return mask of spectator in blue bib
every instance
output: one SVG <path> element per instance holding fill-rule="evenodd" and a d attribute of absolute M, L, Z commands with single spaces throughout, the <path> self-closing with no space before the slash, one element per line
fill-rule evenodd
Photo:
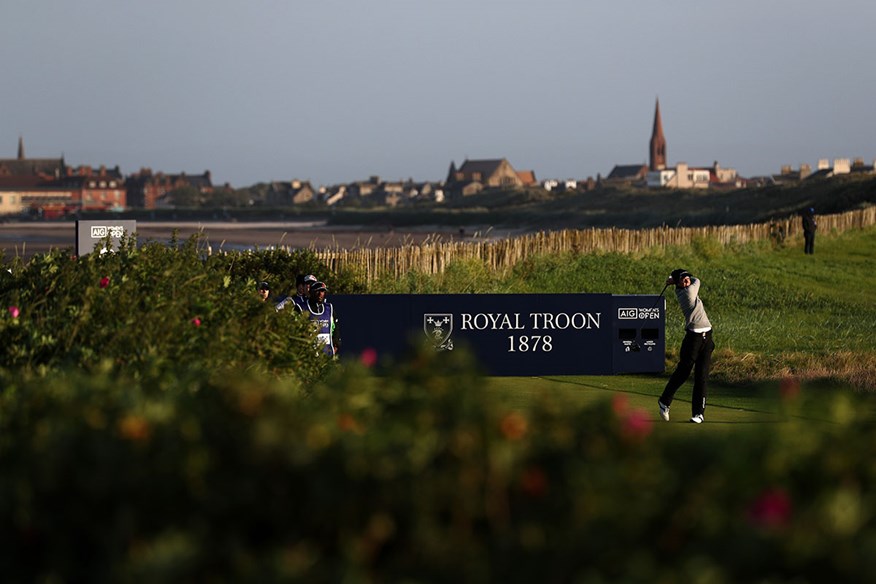
<path fill-rule="evenodd" d="M 309 297 L 309 291 L 310 287 L 313 283 L 317 282 L 317 278 L 313 275 L 308 275 L 300 274 L 296 276 L 296 294 L 288 296 L 276 305 L 277 311 L 285 309 L 286 305 L 290 305 L 296 312 L 300 313 L 305 311 L 307 302 Z"/>
<path fill-rule="evenodd" d="M 332 304 L 326 300 L 327 286 L 322 282 L 315 282 L 309 286 L 309 297 L 305 305 L 304 312 L 316 326 L 318 344 L 327 355 L 334 356 L 338 353 L 340 345 L 340 339 L 337 324 L 337 318 Z"/>

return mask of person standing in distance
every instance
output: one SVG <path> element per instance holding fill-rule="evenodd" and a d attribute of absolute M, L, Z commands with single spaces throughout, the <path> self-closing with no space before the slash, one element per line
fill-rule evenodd
<path fill-rule="evenodd" d="M 815 216 L 815 210 L 811 207 L 802 212 L 802 225 L 804 233 L 804 238 L 805 242 L 804 247 L 804 253 L 808 255 L 814 254 L 814 244 L 817 227 L 817 222 Z"/>
<path fill-rule="evenodd" d="M 309 275 L 300 275 L 296 277 L 296 282 L 297 294 L 293 300 L 299 312 L 303 312 L 308 301 L 310 288 L 313 284 L 318 282 L 318 279 L 313 275 L 307 274 Z"/>
<path fill-rule="evenodd" d="M 269 299 L 270 295 L 270 287 L 269 283 L 265 281 L 258 282 L 257 288 L 258 294 L 261 300 L 265 302 Z"/>
<path fill-rule="evenodd" d="M 711 356 L 715 346 L 712 339 L 712 327 L 698 294 L 700 287 L 700 281 L 684 269 L 675 269 L 665 283 L 674 285 L 677 299 L 685 318 L 685 336 L 681 345 L 679 361 L 658 401 L 660 417 L 665 421 L 669 421 L 670 407 L 675 393 L 688 378 L 694 368 L 694 385 L 692 395 L 692 416 L 690 421 L 698 424 L 704 421 L 708 379 L 711 363 Z"/>
<path fill-rule="evenodd" d="M 284 298 L 276 307 L 277 310 L 284 310 L 287 305 L 290 305 L 296 312 L 300 313 L 305 311 L 307 302 L 309 295 L 309 288 L 312 283 L 317 282 L 317 278 L 312 275 L 297 274 L 295 283 L 296 287 L 296 295 L 291 295 Z"/>
<path fill-rule="evenodd" d="M 309 289 L 309 298 L 305 306 L 305 314 L 316 324 L 318 344 L 328 356 L 335 356 L 339 350 L 340 340 L 338 332 L 336 315 L 332 304 L 326 301 L 327 287 L 323 282 L 314 282 Z"/>

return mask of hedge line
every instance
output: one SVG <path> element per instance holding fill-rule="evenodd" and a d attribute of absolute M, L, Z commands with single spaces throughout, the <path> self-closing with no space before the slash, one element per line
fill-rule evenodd
<path fill-rule="evenodd" d="M 294 290 L 294 280 L 297 273 L 315 273 L 328 280 L 334 292 L 352 286 L 343 274 L 331 275 L 310 251 L 245 253 L 223 256 L 207 256 L 197 235 L 184 242 L 148 243 L 138 249 L 133 239 L 124 242 L 119 252 L 75 257 L 65 250 L 36 255 L 26 265 L 16 260 L 0 273 L 0 297 L 3 313 L 0 319 L 0 368 L 18 371 L 46 371 L 56 368 L 82 368 L 88 370 L 108 366 L 143 373 L 156 369 L 173 369 L 180 363 L 207 371 L 261 368 L 279 375 L 293 375 L 306 384 L 322 375 L 327 364 L 312 350 L 314 335 L 305 319 L 294 318 L 292 311 L 276 313 L 272 304 L 258 301 L 256 282 L 269 279 L 276 293 Z"/>
<path fill-rule="evenodd" d="M 858 581 L 876 566 L 876 470 L 870 449 L 876 438 L 872 417 L 855 411 L 848 395 L 821 402 L 821 421 L 800 418 L 797 392 L 786 391 L 787 422 L 726 433 L 692 425 L 656 424 L 654 414 L 629 407 L 622 397 L 586 409 L 548 398 L 525 409 L 511 409 L 487 393 L 466 356 L 425 352 L 376 378 L 359 362 L 336 369 L 306 396 L 294 383 L 253 375 L 204 377 L 178 370 L 177 382 L 105 372 L 88 376 L 70 373 L 7 383 L 0 401 L 0 572 L 6 581 L 431 582 L 682 581 Z"/>

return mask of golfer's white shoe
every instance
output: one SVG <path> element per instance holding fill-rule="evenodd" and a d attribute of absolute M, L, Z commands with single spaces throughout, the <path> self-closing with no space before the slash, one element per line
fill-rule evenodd
<path fill-rule="evenodd" d="M 693 416 L 690 421 L 693 423 L 700 424 L 704 422 L 704 417 L 701 413 L 697 415 Z"/>
<path fill-rule="evenodd" d="M 669 414 L 670 410 L 670 406 L 665 405 L 658 399 L 659 412 L 660 416 L 663 420 L 668 422 L 670 418 Z"/>

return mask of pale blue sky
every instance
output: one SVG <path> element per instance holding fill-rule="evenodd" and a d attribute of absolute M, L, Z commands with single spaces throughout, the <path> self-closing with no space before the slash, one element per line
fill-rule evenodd
<path fill-rule="evenodd" d="M 262 181 L 302 178 L 325 185 L 377 176 L 389 179 L 442 180 L 451 160 L 506 157 L 517 169 L 534 169 L 538 178 L 582 178 L 608 173 L 615 164 L 647 162 L 655 98 L 660 97 L 669 164 L 709 165 L 716 160 L 746 176 L 778 172 L 782 164 L 816 163 L 819 158 L 876 158 L 876 1 L 736 0 L 732 2 L 707 0 L 343 0 L 4 0 L 0 9 L 0 157 L 15 157 L 18 137 L 23 136 L 28 157 L 64 157 L 71 164 L 119 166 L 126 175 L 144 166 L 167 172 L 212 172 L 214 181 L 239 187 Z"/>

